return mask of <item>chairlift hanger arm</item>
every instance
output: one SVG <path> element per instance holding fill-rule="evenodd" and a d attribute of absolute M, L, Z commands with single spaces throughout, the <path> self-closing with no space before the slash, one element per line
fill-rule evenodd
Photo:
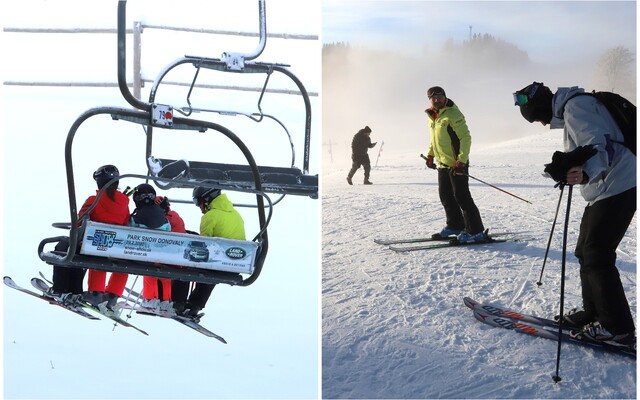
<path fill-rule="evenodd" d="M 123 96 L 128 103 L 138 109 L 150 111 L 151 105 L 148 103 L 142 102 L 131 93 L 128 87 L 126 79 L 126 0 L 119 0 L 117 18 L 117 46 L 118 81 L 118 85 Z"/>

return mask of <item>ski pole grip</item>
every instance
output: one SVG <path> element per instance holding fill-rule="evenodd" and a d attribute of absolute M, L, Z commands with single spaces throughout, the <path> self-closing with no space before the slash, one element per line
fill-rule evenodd
<path fill-rule="evenodd" d="M 420 154 L 420 157 L 424 159 L 424 160 L 428 162 L 428 158 L 422 154 Z M 435 165 L 429 166 L 427 163 L 428 168 L 432 169 L 436 169 L 436 166 Z"/>

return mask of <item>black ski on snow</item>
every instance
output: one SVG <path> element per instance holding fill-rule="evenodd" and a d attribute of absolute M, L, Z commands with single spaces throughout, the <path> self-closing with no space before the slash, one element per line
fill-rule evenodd
<path fill-rule="evenodd" d="M 5 285 L 11 288 L 30 295 L 39 299 L 46 301 L 52 305 L 56 305 L 64 309 L 72 312 L 85 318 L 95 320 L 99 320 L 99 318 L 92 315 L 84 311 L 81 307 L 77 307 L 69 306 L 57 301 L 54 299 L 37 293 L 20 286 L 14 282 L 12 278 L 6 275 L 3 279 Z"/>
<path fill-rule="evenodd" d="M 394 246 L 392 245 L 387 248 L 396 252 L 408 252 L 413 251 L 446 248 L 463 246 L 480 245 L 485 244 L 500 243 L 504 242 L 518 240 L 514 238 L 497 237 L 499 238 L 488 237 L 488 239 L 479 241 L 469 242 L 459 242 L 455 239 L 451 239 L 449 242 L 432 244 L 421 245 L 413 246 Z"/>
<path fill-rule="evenodd" d="M 447 241 L 455 238 L 454 235 L 444 237 L 437 235 L 433 235 L 435 236 L 427 237 L 404 238 L 394 239 L 386 239 L 378 238 L 374 239 L 374 243 L 384 245 L 404 244 L 419 243 L 435 241 Z"/>
<path fill-rule="evenodd" d="M 589 339 L 573 337 L 568 331 L 564 330 L 559 334 L 558 327 L 552 320 L 546 319 L 540 319 L 537 317 L 524 315 L 512 310 L 499 308 L 499 315 L 494 314 L 493 308 L 478 307 L 479 303 L 469 299 L 470 301 L 465 300 L 465 305 L 477 304 L 472 308 L 476 319 L 491 326 L 502 328 L 530 335 L 544 338 L 556 341 L 561 337 L 563 342 L 570 343 L 582 346 L 601 350 L 626 356 L 635 359 L 636 355 L 635 345 L 632 347 L 618 346 L 602 342 L 593 341 Z M 553 325 L 543 325 L 532 322 L 523 322 L 535 319 L 545 323 L 550 323 Z M 514 319 L 506 315 L 519 316 Z"/>
<path fill-rule="evenodd" d="M 428 237 L 402 238 L 394 239 L 387 239 L 377 238 L 373 240 L 377 244 L 385 245 L 406 244 L 419 243 L 437 241 L 449 241 L 456 238 L 456 235 L 444 236 L 440 236 L 439 233 Z M 499 236 L 514 235 L 523 232 L 492 232 L 492 236 Z"/>

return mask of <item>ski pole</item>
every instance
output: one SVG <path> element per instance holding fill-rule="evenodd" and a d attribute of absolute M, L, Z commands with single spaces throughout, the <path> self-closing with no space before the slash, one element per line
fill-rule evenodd
<path fill-rule="evenodd" d="M 560 184 L 560 195 L 557 206 L 555 215 L 550 234 L 547 246 L 545 253 L 539 280 L 537 283 L 538 287 L 542 285 L 542 282 L 541 282 L 545 267 L 549 251 L 552 238 L 558 215 L 564 188 L 565 184 Z"/>
<path fill-rule="evenodd" d="M 374 167 L 378 168 L 377 167 L 379 158 L 384 144 L 384 141 L 382 141 L 380 146 L 379 149 L 378 156 L 377 154 L 376 162 Z"/>
<path fill-rule="evenodd" d="M 463 174 L 469 177 L 493 188 L 512 196 L 527 203 L 532 204 L 531 202 L 527 200 L 517 196 L 511 193 L 500 188 L 483 181 L 468 174 Z"/>
<path fill-rule="evenodd" d="M 461 174 L 463 175 L 480 182 L 491 187 L 500 191 L 530 204 L 532 204 L 531 202 L 527 200 L 513 194 L 496 186 L 495 186 L 475 177 L 472 176 L 468 174 Z M 419 155 L 424 159 L 426 160 L 427 159 L 423 154 Z"/>
<path fill-rule="evenodd" d="M 572 192 L 573 186 L 569 185 L 567 204 L 564 229 L 563 238 L 562 261 L 561 273 L 560 314 L 558 333 L 558 342 L 556 366 L 555 374 L 552 378 L 555 383 L 561 382 L 561 377 L 559 376 L 560 358 L 562 341 L 564 306 L 565 273 L 566 269 L 566 256 L 567 240 L 570 211 Z"/>
<path fill-rule="evenodd" d="M 139 296 L 135 299 L 134 303 L 134 307 L 141 303 L 140 296 L 141 298 L 141 294 L 139 294 Z M 125 300 L 129 300 L 132 298 L 132 294 L 128 291 L 127 294 L 125 298 Z M 137 282 L 139 276 L 137 274 L 136 276 L 133 283 L 131 287 L 134 288 Z M 128 314 L 126 316 L 128 321 L 132 316 L 132 309 L 130 309 Z"/>

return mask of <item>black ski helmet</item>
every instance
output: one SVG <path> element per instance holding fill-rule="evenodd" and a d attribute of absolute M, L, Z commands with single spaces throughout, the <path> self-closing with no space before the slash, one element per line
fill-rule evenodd
<path fill-rule="evenodd" d="M 113 165 L 105 165 L 100 167 L 93 173 L 93 177 L 97 184 L 98 189 L 102 189 L 103 186 L 112 179 L 119 177 L 119 172 L 117 168 Z"/>
<path fill-rule="evenodd" d="M 538 121 L 548 125 L 551 121 L 552 117 L 552 104 L 553 94 L 549 88 L 542 83 L 534 82 L 533 83 L 514 93 L 514 97 L 515 105 L 519 106 L 522 116 L 531 123 Z"/>
<path fill-rule="evenodd" d="M 139 185 L 134 189 L 133 196 L 133 200 L 137 207 L 148 204 L 154 204 L 155 199 L 156 195 L 155 189 L 150 185 L 145 183 Z"/>
<path fill-rule="evenodd" d="M 217 188 L 199 187 L 195 187 L 192 195 L 193 201 L 196 206 L 199 206 L 201 202 L 205 204 L 209 204 L 210 202 L 221 194 L 221 190 Z"/>

